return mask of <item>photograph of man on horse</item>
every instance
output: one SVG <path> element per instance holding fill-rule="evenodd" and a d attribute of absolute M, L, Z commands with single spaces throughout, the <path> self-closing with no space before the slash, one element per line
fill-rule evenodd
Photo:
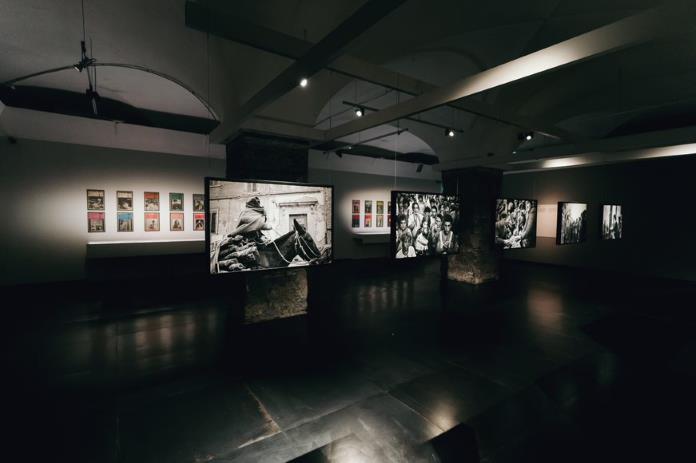
<path fill-rule="evenodd" d="M 211 273 L 221 273 L 269 268 L 297 266 L 329 262 L 331 258 L 331 251 L 330 246 L 326 246 L 321 251 L 312 237 L 303 226 L 292 218 L 291 230 L 275 239 L 271 239 L 264 233 L 274 229 L 273 225 L 268 221 L 268 216 L 259 198 L 255 196 L 247 200 L 244 207 L 241 211 L 235 227 L 220 240 L 215 246 L 211 246 Z"/>

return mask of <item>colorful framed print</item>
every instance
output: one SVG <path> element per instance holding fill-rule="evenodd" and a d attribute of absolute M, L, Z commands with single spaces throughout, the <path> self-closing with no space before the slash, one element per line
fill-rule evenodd
<path fill-rule="evenodd" d="M 360 200 L 352 200 L 352 214 L 359 214 L 360 212 Z"/>
<path fill-rule="evenodd" d="M 379 215 L 383 215 L 384 213 L 384 202 L 382 201 L 376 201 L 376 214 Z"/>
<path fill-rule="evenodd" d="M 91 233 L 101 232 L 105 232 L 105 212 L 88 212 L 88 232 Z"/>
<path fill-rule="evenodd" d="M 159 192 L 144 192 L 144 211 L 160 211 L 160 199 Z"/>
<path fill-rule="evenodd" d="M 352 218 L 351 225 L 352 228 L 359 228 L 360 226 L 360 215 L 359 213 L 357 214 L 352 214 Z"/>
<path fill-rule="evenodd" d="M 117 212 L 117 232 L 130 232 L 134 231 L 133 222 L 133 212 Z"/>
<path fill-rule="evenodd" d="M 170 215 L 170 231 L 184 231 L 184 213 L 178 212 L 171 212 Z"/>
<path fill-rule="evenodd" d="M 372 201 L 370 200 L 366 200 L 364 201 L 365 207 L 365 211 L 364 209 L 365 214 L 371 214 L 372 212 Z"/>
<path fill-rule="evenodd" d="M 88 189 L 87 192 L 87 209 L 94 211 L 105 211 L 104 200 L 105 194 L 104 190 Z"/>
<path fill-rule="evenodd" d="M 184 193 L 169 193 L 170 211 L 184 211 Z"/>
<path fill-rule="evenodd" d="M 376 217 L 376 226 L 377 228 L 381 228 L 384 227 L 384 215 L 382 214 L 378 214 Z"/>
<path fill-rule="evenodd" d="M 194 213 L 193 216 L 194 231 L 205 231 L 205 213 Z"/>
<path fill-rule="evenodd" d="M 133 211 L 133 191 L 117 191 L 117 211 Z"/>
<path fill-rule="evenodd" d="M 144 228 L 146 232 L 153 232 L 160 231 L 160 216 L 159 212 L 146 212 L 144 215 Z"/>

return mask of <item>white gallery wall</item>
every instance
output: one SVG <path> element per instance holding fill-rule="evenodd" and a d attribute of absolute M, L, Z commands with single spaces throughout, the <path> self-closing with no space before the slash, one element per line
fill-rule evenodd
<path fill-rule="evenodd" d="M 0 139 L 0 181 L 7 212 L 5 226 L 0 227 L 0 236 L 3 243 L 2 268 L 0 284 L 11 284 L 80 279 L 85 277 L 85 262 L 88 242 L 158 240 L 204 240 L 204 232 L 193 230 L 193 216 L 192 193 L 204 193 L 204 177 L 225 175 L 225 161 L 220 159 L 157 153 L 44 141 L 18 139 L 15 144 Z M 105 189 L 105 233 L 87 233 L 86 189 Z M 116 190 L 134 191 L 134 232 L 117 232 Z M 160 192 L 160 232 L 144 232 L 144 191 Z M 184 231 L 174 232 L 169 230 L 169 192 L 184 193 Z"/>
<path fill-rule="evenodd" d="M 387 235 L 390 231 L 386 216 L 384 220 L 384 227 L 376 228 L 376 201 L 383 201 L 386 213 L 392 190 L 404 190 L 430 192 L 442 192 L 441 173 L 433 171 L 429 166 L 424 166 L 421 172 L 416 172 L 416 164 L 355 156 L 344 155 L 341 159 L 333 154 L 328 156 L 322 153 L 310 151 L 309 162 L 309 182 L 334 185 L 334 258 L 339 259 L 352 259 L 388 257 L 390 248 Z M 351 226 L 353 200 L 360 200 L 361 227 L 355 228 Z M 363 226 L 365 200 L 372 200 L 372 227 L 367 228 Z M 374 234 L 384 234 L 383 239 L 375 239 Z"/>

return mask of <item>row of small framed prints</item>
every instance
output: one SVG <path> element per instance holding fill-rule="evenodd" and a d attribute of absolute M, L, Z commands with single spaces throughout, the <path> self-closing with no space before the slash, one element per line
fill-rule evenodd
<path fill-rule="evenodd" d="M 376 205 L 376 212 L 375 217 L 376 221 L 374 224 L 375 228 L 390 227 L 391 225 L 391 217 L 389 213 L 391 206 L 391 202 L 387 201 L 387 213 L 385 214 L 384 205 L 384 201 L 375 201 Z M 361 220 L 361 208 L 360 206 L 361 200 L 352 200 L 352 213 L 351 228 L 360 228 Z M 365 228 L 373 227 L 372 200 L 364 200 L 364 213 L 362 223 Z M 384 215 L 388 216 L 385 224 Z"/>
<path fill-rule="evenodd" d="M 105 213 L 97 211 L 88 211 L 88 233 L 94 233 L 105 232 Z M 117 232 L 134 232 L 134 227 L 133 212 L 117 212 Z M 160 232 L 160 212 L 144 212 L 144 231 L 149 232 Z M 184 212 L 170 212 L 170 231 L 184 231 Z M 205 231 L 205 213 L 193 213 L 193 231 Z"/>
<path fill-rule="evenodd" d="M 88 211 L 105 211 L 105 190 L 91 189 L 87 189 L 87 207 Z M 124 212 L 133 211 L 133 191 L 119 191 L 116 192 L 117 206 L 117 210 Z M 152 212 L 160 211 L 160 192 L 144 192 L 144 210 Z M 169 211 L 184 211 L 184 193 L 175 193 L 169 192 Z M 193 212 L 204 212 L 204 194 L 193 194 Z"/>

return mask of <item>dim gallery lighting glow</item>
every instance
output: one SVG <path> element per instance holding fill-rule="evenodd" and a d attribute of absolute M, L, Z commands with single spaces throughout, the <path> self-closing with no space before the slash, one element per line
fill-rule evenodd
<path fill-rule="evenodd" d="M 611 153 L 589 153 L 577 156 L 549 159 L 542 161 L 541 168 L 546 169 L 571 167 L 589 164 L 635 160 L 679 156 L 696 154 L 696 143 L 685 144 L 661 147 L 634 150 Z"/>
<path fill-rule="evenodd" d="M 307 87 L 308 83 L 308 79 L 306 78 L 302 78 L 299 83 L 300 87 L 304 88 Z"/>

